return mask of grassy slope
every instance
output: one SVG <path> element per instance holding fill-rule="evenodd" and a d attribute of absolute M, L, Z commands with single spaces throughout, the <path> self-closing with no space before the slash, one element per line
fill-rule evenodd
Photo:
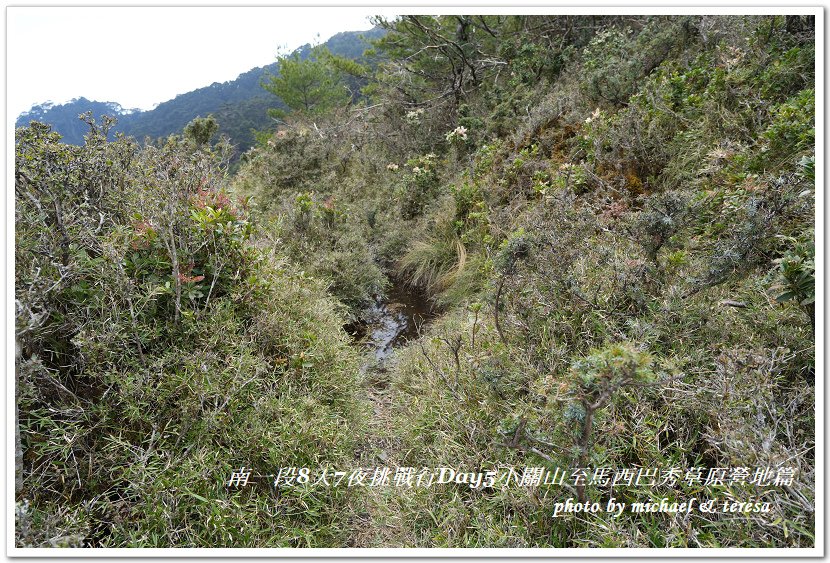
<path fill-rule="evenodd" d="M 18 545 L 199 546 L 742 546 L 810 546 L 814 540 L 814 336 L 809 298 L 815 207 L 810 162 L 814 149 L 813 44 L 809 29 L 789 30 L 782 18 L 723 18 L 640 21 L 636 31 L 608 28 L 569 53 L 553 82 L 521 70 L 534 67 L 534 50 L 464 100 L 464 107 L 430 106 L 418 114 L 392 96 L 372 109 L 347 108 L 307 123 L 300 119 L 249 154 L 230 186 L 216 158 L 182 141 L 141 149 L 92 137 L 85 147 L 70 150 L 39 129 L 19 133 L 16 272 L 21 436 L 26 453 L 18 509 Z M 572 493 L 555 487 L 473 490 L 465 486 L 370 491 L 298 489 L 276 497 L 262 489 L 228 490 L 221 483 L 241 463 L 266 473 L 281 465 L 340 466 L 378 462 L 403 466 L 514 467 L 717 467 L 794 465 L 798 471 L 791 488 L 772 488 L 773 511 L 763 515 L 651 515 L 552 519 L 551 505 Z M 380 390 L 378 376 L 360 379 L 357 355 L 340 328 L 395 276 L 430 291 L 446 312 L 419 340 L 399 352 Z M 759 494 L 754 485 L 701 486 L 682 482 L 655 488 L 654 495 L 682 499 L 705 494 L 747 500 Z M 228 199 L 226 189 L 254 197 L 255 214 Z M 617 500 L 644 500 L 642 489 L 616 487 Z M 589 485 L 583 494 L 601 502 L 612 494 L 608 487 Z M 463 118 L 469 138 L 445 137 Z M 173 265 L 172 242 L 182 256 L 182 270 Z"/>
<path fill-rule="evenodd" d="M 690 520 L 668 515 L 552 520 L 551 504 L 570 494 L 554 488 L 476 492 L 462 486 L 423 491 L 401 490 L 383 500 L 383 510 L 401 517 L 405 534 L 389 541 L 408 546 L 801 546 L 812 545 L 813 445 L 813 338 L 808 305 L 776 300 L 781 271 L 773 260 L 794 253 L 808 261 L 814 210 L 809 166 L 798 163 L 813 151 L 813 50 L 808 36 L 792 35 L 762 19 L 718 18 L 701 23 L 719 30 L 707 39 L 676 22 L 652 22 L 635 33 L 607 30 L 576 54 L 554 84 L 541 82 L 513 90 L 514 101 L 486 90 L 470 98 L 468 110 L 483 125 L 464 143 L 423 143 L 443 114 L 425 114 L 397 122 L 396 142 L 383 142 L 383 125 L 351 121 L 342 144 L 319 140 L 301 127 L 272 140 L 240 175 L 240 187 L 258 196 L 276 222 L 274 240 L 332 284 L 334 292 L 358 310 L 360 298 L 383 286 L 379 273 L 360 279 L 369 260 L 431 291 L 448 312 L 420 341 L 404 350 L 391 374 L 397 461 L 417 467 L 452 465 L 472 469 L 502 465 L 649 467 L 777 466 L 795 462 L 799 476 L 791 489 L 773 491 L 773 513 L 749 518 L 695 514 Z M 587 449 L 582 450 L 583 403 L 611 373 L 596 366 L 610 356 L 642 366 L 646 385 L 621 387 L 595 414 Z M 708 489 L 711 496 L 755 500 L 759 491 L 749 484 Z M 705 494 L 698 486 L 682 484 L 653 491 L 655 495 L 682 499 Z M 644 500 L 644 490 L 615 489 L 617 499 Z M 587 487 L 590 499 L 606 500 L 607 487 Z M 638 70 L 658 53 L 662 57 L 644 76 Z"/>

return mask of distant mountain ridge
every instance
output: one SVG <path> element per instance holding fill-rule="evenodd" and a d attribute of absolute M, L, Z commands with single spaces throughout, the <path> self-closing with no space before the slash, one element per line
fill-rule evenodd
<path fill-rule="evenodd" d="M 219 124 L 219 132 L 228 136 L 240 154 L 255 144 L 253 130 L 267 129 L 271 123 L 266 109 L 282 107 L 279 98 L 261 88 L 262 79 L 268 75 L 279 74 L 277 62 L 241 73 L 235 80 L 213 84 L 177 96 L 147 111 L 122 108 L 118 103 L 93 101 L 80 97 L 60 106 L 49 102 L 34 106 L 16 119 L 16 127 L 24 126 L 33 120 L 50 124 L 54 130 L 62 135 L 63 143 L 81 145 L 88 128 L 77 116 L 90 110 L 98 121 L 102 115 L 112 115 L 119 120 L 112 133 L 120 132 L 138 139 L 164 137 L 179 132 L 195 117 L 213 114 Z M 323 44 L 334 54 L 358 59 L 369 46 L 368 40 L 380 37 L 385 32 L 378 28 L 366 31 L 340 32 Z M 304 58 L 311 52 L 311 45 L 307 44 L 295 50 Z"/>

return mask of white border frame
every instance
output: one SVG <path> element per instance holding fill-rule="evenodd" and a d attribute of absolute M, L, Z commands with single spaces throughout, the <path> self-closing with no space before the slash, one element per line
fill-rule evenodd
<path fill-rule="evenodd" d="M 669 7 L 646 0 L 635 6 L 581 1 L 579 7 L 536 2 L 511 5 L 486 0 L 478 3 L 460 2 L 450 6 L 431 3 L 416 5 L 384 2 L 285 4 L 272 5 L 253 2 L 244 5 L 179 3 L 174 5 L 197 9 L 217 6 L 239 8 L 258 6 L 319 8 L 328 7 L 369 7 L 409 14 L 455 14 L 465 12 L 487 14 L 546 14 L 554 12 L 571 15 L 585 15 L 602 13 L 656 15 L 714 14 L 733 15 L 815 15 L 816 58 L 816 266 L 816 432 L 816 466 L 815 547 L 802 549 L 784 548 L 427 548 L 166 548 L 19 548 L 14 546 L 14 500 L 15 480 L 13 433 L 15 422 L 14 334 L 15 330 L 14 313 L 14 125 L 16 116 L 10 116 L 6 106 L 6 197 L 4 262 L 6 291 L 2 306 L 5 321 L 6 395 L 6 557 L 84 558 L 143 557 L 254 558 L 267 557 L 298 558 L 467 558 L 598 558 L 724 558 L 742 557 L 763 558 L 823 557 L 825 552 L 825 455 L 824 428 L 825 368 L 824 345 L 825 340 L 824 199 L 825 160 L 824 125 L 825 77 L 824 68 L 825 40 L 824 31 L 825 9 L 820 6 L 761 6 L 757 3 L 736 2 L 727 7 L 715 2 L 705 2 L 693 7 Z M 74 6 L 112 7 L 113 3 L 91 2 Z M 8 30 L 7 9 L 28 4 L 7 5 L 3 16 Z M 159 4 L 124 4 L 143 7 L 163 7 Z M 68 4 L 46 3 L 42 6 L 72 6 Z M 8 39 L 4 47 L 8 56 Z"/>

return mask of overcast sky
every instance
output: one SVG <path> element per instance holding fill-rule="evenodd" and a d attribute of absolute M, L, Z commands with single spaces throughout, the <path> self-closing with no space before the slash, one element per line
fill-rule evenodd
<path fill-rule="evenodd" d="M 280 52 L 290 51 L 306 43 L 323 42 L 336 32 L 369 30 L 368 17 L 377 13 L 392 16 L 388 9 L 327 7 L 323 8 L 252 7 L 246 8 L 197 7 L 7 7 L 7 94 L 8 112 L 12 119 L 34 105 L 47 101 L 62 103 L 78 97 L 119 103 L 125 108 L 149 109 L 180 94 L 217 82 L 232 80 L 245 71 L 272 63 Z"/>

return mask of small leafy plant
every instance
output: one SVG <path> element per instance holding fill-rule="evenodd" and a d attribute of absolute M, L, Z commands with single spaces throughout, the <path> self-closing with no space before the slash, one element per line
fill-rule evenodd
<path fill-rule="evenodd" d="M 813 326 L 815 322 L 815 269 L 814 248 L 812 244 L 805 244 L 788 237 L 796 245 L 780 258 L 774 261 L 777 265 L 776 273 L 776 281 L 772 288 L 777 294 L 775 298 L 777 302 L 782 303 L 793 301 L 808 315 Z"/>

